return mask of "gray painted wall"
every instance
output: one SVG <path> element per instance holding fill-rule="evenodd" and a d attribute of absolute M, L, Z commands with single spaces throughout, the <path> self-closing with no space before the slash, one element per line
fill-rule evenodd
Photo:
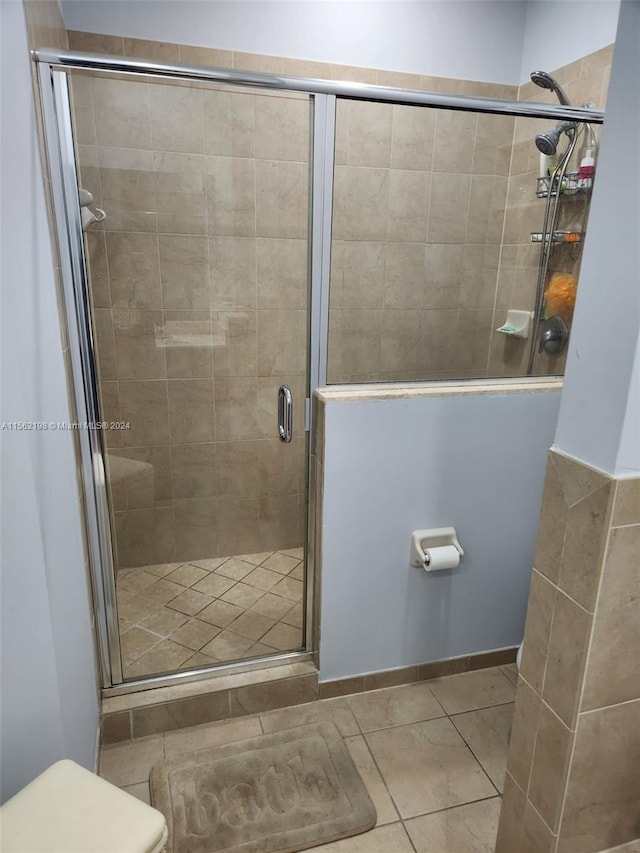
<path fill-rule="evenodd" d="M 539 69 L 550 71 L 557 69 L 614 42 L 620 6 L 619 0 L 554 0 L 528 0 L 522 54 L 520 82 L 527 82 L 532 71 Z"/>
<path fill-rule="evenodd" d="M 72 433 L 57 431 L 17 432 L 0 431 L 2 467 L 1 640 L 0 706 L 1 800 L 5 800 L 57 759 L 67 757 L 93 769 L 98 721 L 98 704 L 93 640 L 76 468 Z M 2 70 L 1 182 L 2 186 L 1 263 L 2 376 L 1 421 L 69 421 L 69 410 L 50 243 L 37 143 L 25 22 L 22 2 L 0 2 Z"/>
<path fill-rule="evenodd" d="M 275 0 L 153 0 L 128 0 L 124 2 L 109 0 L 63 0 L 62 7 L 67 28 L 125 36 L 183 43 L 320 61 L 426 74 L 486 80 L 501 83 L 518 83 L 526 8 L 525 2 L 503 2 L 499 0 L 447 0 L 443 3 L 420 0 Z"/>
<path fill-rule="evenodd" d="M 640 97 L 637 90 L 640 77 L 640 3 L 636 0 L 625 0 L 622 7 L 609 88 L 606 120 L 603 129 L 580 277 L 580 282 L 567 361 L 566 379 L 555 444 L 562 451 L 609 473 L 626 474 L 640 471 L 640 417 L 638 401 L 638 351 L 640 332 L 640 254 L 638 247 L 640 232 Z"/>
<path fill-rule="evenodd" d="M 321 681 L 510 646 L 521 642 L 548 448 L 554 435 L 560 392 L 437 397 L 365 402 L 334 402 L 327 404 L 323 538 Z M 415 529 L 454 525 L 466 554 L 458 570 L 430 574 L 409 565 L 410 533 Z"/>

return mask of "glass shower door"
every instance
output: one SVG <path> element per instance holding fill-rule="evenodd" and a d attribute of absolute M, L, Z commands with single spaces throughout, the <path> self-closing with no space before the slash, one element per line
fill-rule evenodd
<path fill-rule="evenodd" d="M 127 680 L 303 649 L 304 617 L 307 459 L 304 414 L 308 385 L 308 200 L 311 103 L 308 96 L 177 81 L 159 83 L 142 77 L 123 79 L 75 72 L 71 75 L 72 109 L 80 182 L 93 198 L 83 213 L 98 386 L 103 421 L 113 427 L 106 431 L 106 458 L 123 679 Z M 281 385 L 290 388 L 294 407 L 291 441 L 280 440 L 278 402 Z"/>

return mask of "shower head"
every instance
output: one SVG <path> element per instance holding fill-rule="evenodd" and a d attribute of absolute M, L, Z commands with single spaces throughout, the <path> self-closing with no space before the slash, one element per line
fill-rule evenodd
<path fill-rule="evenodd" d="M 561 104 L 566 105 L 571 105 L 568 97 L 558 82 L 549 74 L 543 71 L 535 71 L 530 74 L 530 78 L 533 83 L 541 88 L 555 92 Z"/>
<path fill-rule="evenodd" d="M 569 133 L 576 128 L 575 122 L 562 121 L 557 124 L 555 128 L 545 133 L 536 134 L 535 141 L 536 146 L 541 153 L 548 156 L 552 156 L 556 154 L 558 144 L 562 133 Z"/>

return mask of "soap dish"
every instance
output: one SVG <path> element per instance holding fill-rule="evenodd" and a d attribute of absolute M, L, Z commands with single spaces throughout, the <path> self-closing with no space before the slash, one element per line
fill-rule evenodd
<path fill-rule="evenodd" d="M 507 313 L 507 318 L 505 323 L 495 331 L 509 336 L 524 339 L 529 337 L 533 312 L 509 309 Z"/>

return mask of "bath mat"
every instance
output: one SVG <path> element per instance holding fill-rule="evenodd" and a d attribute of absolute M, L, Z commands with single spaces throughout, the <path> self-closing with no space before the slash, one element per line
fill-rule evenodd
<path fill-rule="evenodd" d="M 319 723 L 194 752 L 156 765 L 151 772 L 152 804 L 166 816 L 169 830 L 169 853 L 292 853 L 366 831 L 376 824 L 376 810 L 339 732 L 334 723 Z"/>

